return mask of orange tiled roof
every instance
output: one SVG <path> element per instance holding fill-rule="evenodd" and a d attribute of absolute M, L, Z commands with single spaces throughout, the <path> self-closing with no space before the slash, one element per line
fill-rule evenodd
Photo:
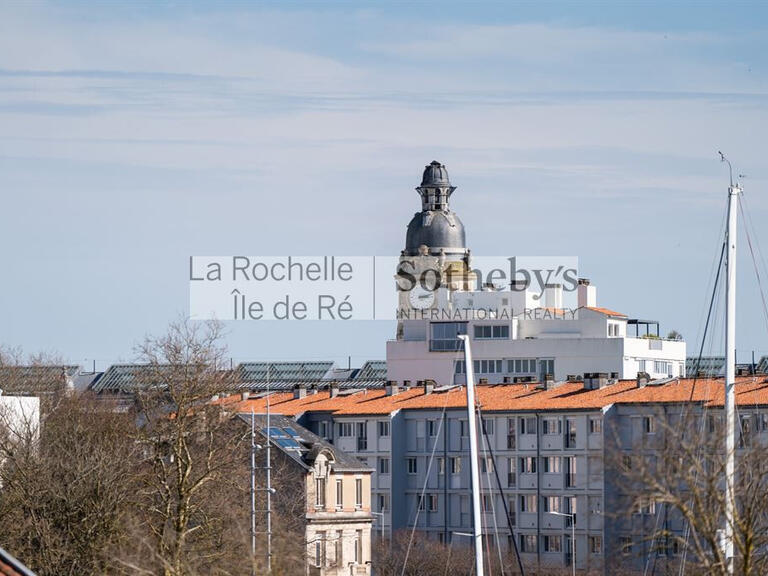
<path fill-rule="evenodd" d="M 583 307 L 589 310 L 597 312 L 605 315 L 619 317 L 627 317 L 626 315 L 606 308 L 598 307 Z"/>
<path fill-rule="evenodd" d="M 533 384 L 506 384 L 477 386 L 477 398 L 483 410 L 490 411 L 594 410 L 613 404 L 648 403 L 674 403 L 687 402 L 690 398 L 697 403 L 704 403 L 710 406 L 723 406 L 723 378 L 715 379 L 696 379 L 676 379 L 664 384 L 648 385 L 638 388 L 635 380 L 624 380 L 600 389 L 586 390 L 581 382 L 566 382 L 548 390 L 539 389 Z M 370 390 L 330 398 L 328 390 L 294 400 L 292 393 L 275 393 L 270 396 L 270 407 L 273 412 L 292 417 L 305 412 L 331 412 L 338 415 L 383 415 L 402 409 L 466 408 L 466 391 L 459 386 L 446 392 L 424 393 L 422 387 L 415 387 L 387 397 L 384 390 Z M 750 376 L 737 378 L 736 393 L 738 406 L 768 405 L 768 378 Z M 223 405 L 231 406 L 234 411 L 264 413 L 266 409 L 266 398 L 261 398 L 242 401 L 238 395 L 221 400 Z"/>

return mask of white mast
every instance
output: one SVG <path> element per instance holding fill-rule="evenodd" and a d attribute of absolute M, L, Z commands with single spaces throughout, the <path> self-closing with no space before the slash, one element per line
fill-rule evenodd
<path fill-rule="evenodd" d="M 735 342 L 736 274 L 737 222 L 739 196 L 741 189 L 739 185 L 733 183 L 731 164 L 720 151 L 721 159 L 729 165 L 730 177 L 727 234 L 727 245 L 726 320 L 726 332 L 725 336 L 726 356 L 724 412 L 725 410 L 725 441 L 726 461 L 725 472 L 726 476 L 725 489 L 725 521 L 723 543 L 723 553 L 725 560 L 727 574 L 734 574 L 734 551 L 733 528 L 735 501 L 734 492 L 735 450 L 735 374 L 736 346 Z"/>
<path fill-rule="evenodd" d="M 484 576 L 482 538 L 482 525 L 480 500 L 479 462 L 478 437 L 473 367 L 469 336 L 459 334 L 458 338 L 464 342 L 464 350 L 467 398 L 467 405 L 470 451 L 471 488 L 473 512 L 473 533 L 475 557 L 475 576 Z"/>

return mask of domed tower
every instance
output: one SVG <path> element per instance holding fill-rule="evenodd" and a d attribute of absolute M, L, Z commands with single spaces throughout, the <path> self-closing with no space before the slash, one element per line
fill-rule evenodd
<path fill-rule="evenodd" d="M 424 252 L 426 246 L 426 253 L 435 256 L 443 255 L 450 260 L 459 260 L 467 255 L 464 226 L 458 216 L 450 210 L 449 199 L 456 188 L 451 185 L 445 165 L 433 160 L 424 170 L 421 185 L 416 188 L 422 199 L 422 211 L 416 213 L 408 225 L 404 255 L 409 256 L 416 256 Z"/>
<path fill-rule="evenodd" d="M 465 230 L 460 218 L 449 208 L 449 199 L 456 188 L 451 185 L 445 166 L 436 160 L 425 167 L 421 183 L 416 189 L 422 199 L 422 209 L 414 215 L 407 228 L 405 249 L 401 252 L 396 279 L 399 295 L 398 325 L 397 338 L 403 338 L 403 319 L 425 318 L 424 311 L 430 309 L 449 310 L 451 306 L 450 294 L 454 291 L 471 290 L 475 288 L 476 276 L 470 268 L 470 252 L 466 247 Z"/>

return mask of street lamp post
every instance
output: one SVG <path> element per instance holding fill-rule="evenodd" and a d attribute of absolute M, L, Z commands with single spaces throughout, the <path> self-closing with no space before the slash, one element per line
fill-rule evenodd
<path fill-rule="evenodd" d="M 577 575 L 576 574 L 576 563 L 575 554 L 576 550 L 575 533 L 575 514 L 571 513 L 553 512 L 549 512 L 550 514 L 558 516 L 567 517 L 571 519 L 572 534 L 571 547 L 571 554 L 572 572 L 573 576 Z"/>

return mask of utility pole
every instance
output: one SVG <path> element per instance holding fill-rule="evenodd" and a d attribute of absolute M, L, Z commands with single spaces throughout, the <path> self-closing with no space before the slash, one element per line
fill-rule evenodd
<path fill-rule="evenodd" d="M 735 317 L 736 307 L 736 275 L 737 221 L 739 196 L 742 191 L 739 185 L 733 183 L 731 163 L 720 151 L 722 161 L 728 163 L 730 176 L 728 211 L 726 277 L 726 332 L 725 336 L 726 354 L 725 389 L 724 409 L 725 413 L 725 448 L 726 452 L 725 481 L 725 523 L 723 535 L 723 551 L 726 573 L 730 575 L 734 574 L 734 547 L 733 534 L 735 502 L 734 485 L 735 463 L 735 391 L 736 331 Z"/>
<path fill-rule="evenodd" d="M 470 451 L 471 486 L 473 510 L 473 534 L 475 558 L 475 576 L 484 576 L 482 537 L 482 523 L 480 501 L 480 490 L 478 452 L 478 436 L 476 410 L 473 365 L 469 339 L 468 335 L 459 335 L 458 337 L 464 344 L 465 369 L 466 373 L 467 405 Z"/>

